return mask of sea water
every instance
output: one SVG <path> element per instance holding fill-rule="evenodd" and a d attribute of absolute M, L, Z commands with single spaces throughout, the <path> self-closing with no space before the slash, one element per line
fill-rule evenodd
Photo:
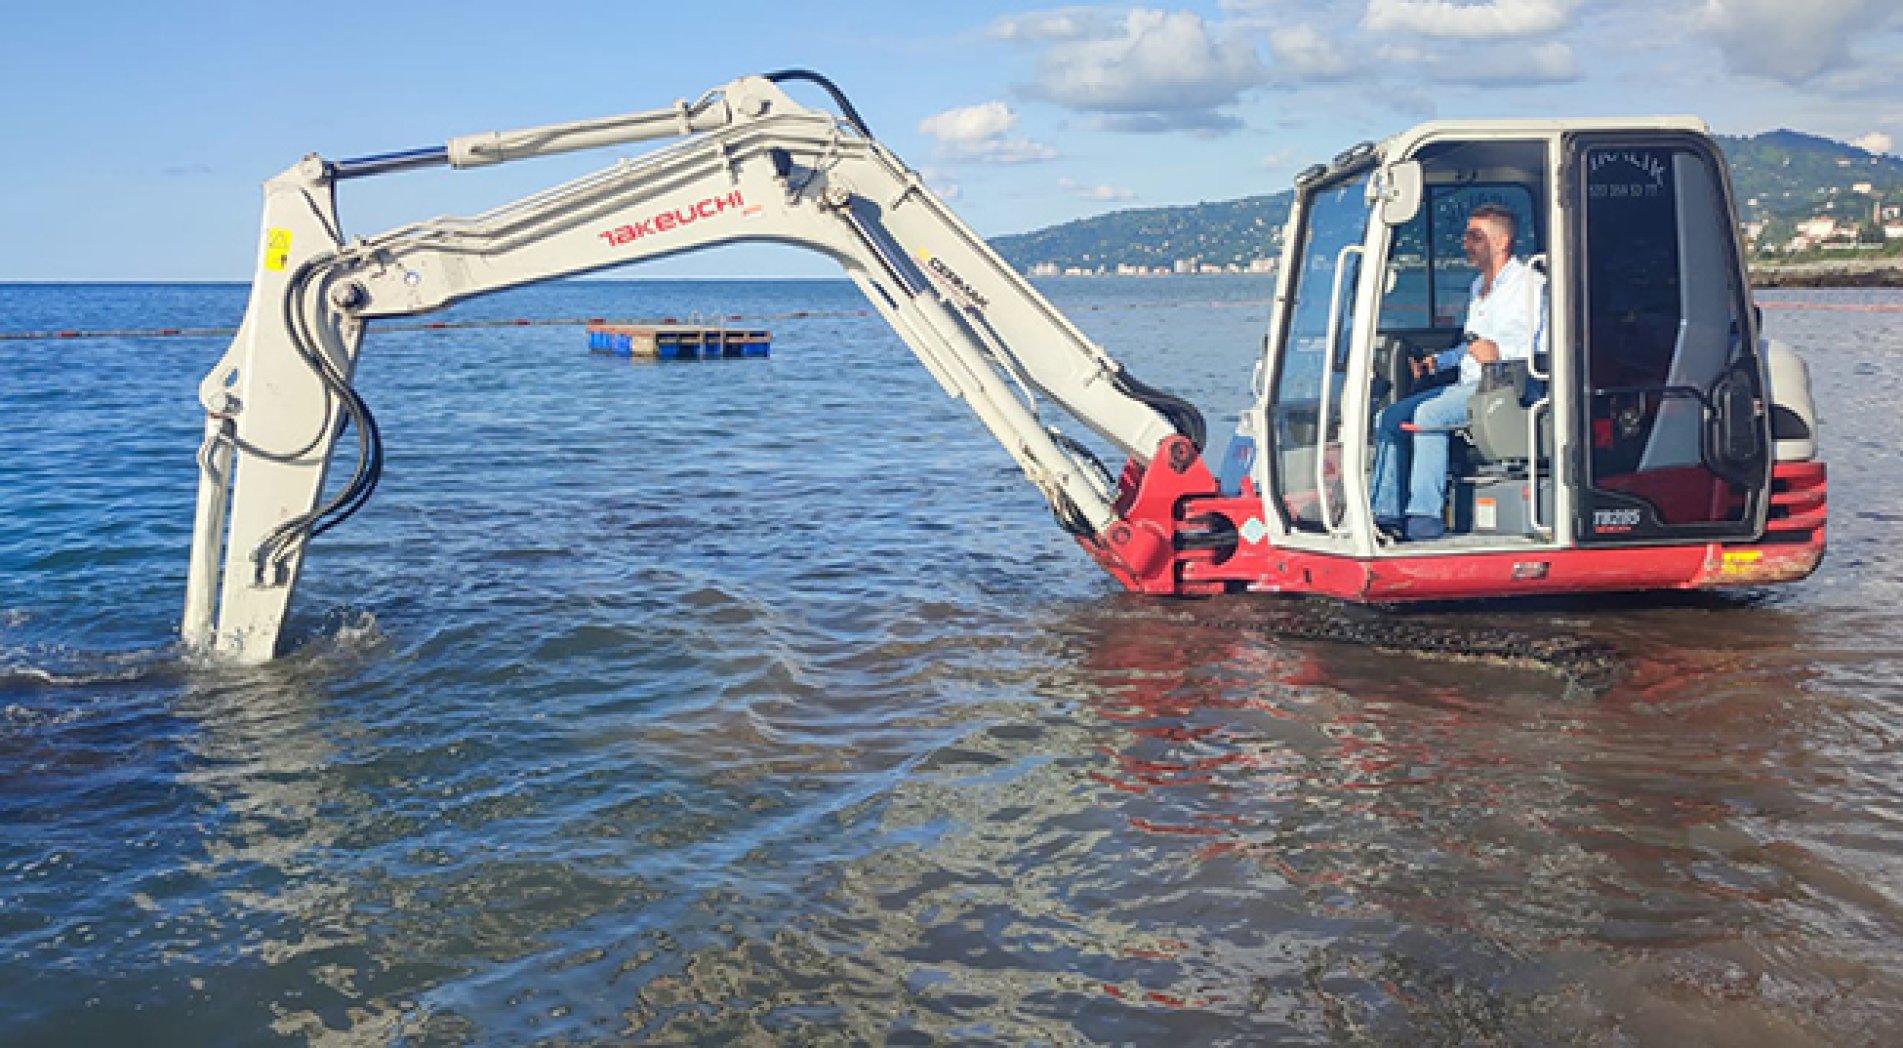
<path fill-rule="evenodd" d="M 1831 469 L 1831 554 L 1809 582 L 1728 596 L 1597 599 L 1390 612 L 1259 596 L 1184 602 L 1122 595 L 1059 529 L 1010 461 L 843 282 L 594 282 L 549 284 L 456 307 L 443 319 L 742 319 L 774 330 L 773 359 L 658 365 L 588 354 L 580 326 L 372 330 L 357 377 L 388 442 L 382 488 L 361 515 L 315 542 L 278 663 L 242 671 L 185 658 L 175 645 L 202 422 L 195 391 L 225 339 L 129 337 L 0 342 L 0 1037 L 6 1044 L 523 1043 L 1886 1043 L 1903 1033 L 1903 622 L 1895 420 L 1903 393 L 1903 315 L 1800 307 L 1900 304 L 1896 293 L 1767 292 L 1767 327 L 1810 361 Z M 1139 376 L 1204 406 L 1217 446 L 1243 404 L 1269 301 L 1259 279 L 1051 281 L 1055 302 Z M 244 308 L 241 286 L 0 286 L 0 331 L 230 327 Z M 1418 636 L 1479 638 L 1529 658 L 1469 659 L 1412 651 Z M 1590 672 L 1540 653 L 1596 651 Z"/>

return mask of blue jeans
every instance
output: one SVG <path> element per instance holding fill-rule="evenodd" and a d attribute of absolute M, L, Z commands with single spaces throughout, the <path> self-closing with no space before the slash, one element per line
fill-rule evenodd
<path fill-rule="evenodd" d="M 1440 518 L 1446 501 L 1449 435 L 1445 430 L 1469 421 L 1468 401 L 1478 384 L 1455 384 L 1414 394 L 1382 410 L 1376 419 L 1371 506 L 1376 519 L 1399 519 L 1406 515 Z M 1407 497 L 1404 507 L 1400 495 L 1400 474 L 1409 436 L 1413 438 Z M 1399 427 L 1409 421 L 1430 432 L 1407 433 Z"/>

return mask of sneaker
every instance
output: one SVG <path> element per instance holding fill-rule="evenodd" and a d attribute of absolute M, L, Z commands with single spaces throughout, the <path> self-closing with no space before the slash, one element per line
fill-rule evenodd
<path fill-rule="evenodd" d="M 1441 538 L 1445 533 L 1445 527 L 1440 517 L 1417 515 L 1410 515 L 1406 518 L 1405 531 L 1405 539 L 1410 542 L 1429 541 Z"/>
<path fill-rule="evenodd" d="M 1406 535 L 1405 521 L 1398 517 L 1376 517 L 1374 523 L 1377 533 L 1396 541 L 1405 541 Z"/>

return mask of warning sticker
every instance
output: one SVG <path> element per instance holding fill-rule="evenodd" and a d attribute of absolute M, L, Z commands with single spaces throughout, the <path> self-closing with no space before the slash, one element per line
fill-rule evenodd
<path fill-rule="evenodd" d="M 1493 530 L 1498 527 L 1497 504 L 1495 499 L 1489 498 L 1476 498 L 1474 508 L 1474 523 L 1476 528 L 1487 530 Z"/>
<path fill-rule="evenodd" d="M 267 234 L 263 263 L 267 271 L 281 271 L 285 269 L 292 242 L 292 234 L 290 230 L 281 228 L 269 228 Z"/>
<path fill-rule="evenodd" d="M 1728 576 L 1752 574 L 1763 557 L 1763 550 L 1738 550 L 1723 552 L 1720 570 L 1721 574 Z"/>

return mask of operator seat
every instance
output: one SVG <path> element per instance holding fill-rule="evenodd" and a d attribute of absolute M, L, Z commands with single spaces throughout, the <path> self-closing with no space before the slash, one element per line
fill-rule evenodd
<path fill-rule="evenodd" d="M 1485 365 L 1479 387 L 1469 400 L 1470 421 L 1467 430 L 1472 445 L 1482 460 L 1492 462 L 1523 462 L 1533 457 L 1529 427 L 1529 407 L 1539 399 L 1538 383 L 1531 376 L 1527 360 L 1512 360 Z"/>
<path fill-rule="evenodd" d="M 1545 452 L 1532 446 L 1529 421 L 1530 409 L 1546 394 L 1545 382 L 1534 377 L 1528 360 L 1504 360 L 1484 365 L 1480 384 L 1469 402 L 1470 422 L 1466 432 L 1481 461 L 1526 463 Z M 1544 255 L 1534 255 L 1527 263 L 1540 279 L 1535 307 L 1542 320 L 1534 336 L 1533 355 L 1542 371 L 1546 371 L 1545 314 L 1549 304 L 1546 297 L 1546 264 Z"/>

